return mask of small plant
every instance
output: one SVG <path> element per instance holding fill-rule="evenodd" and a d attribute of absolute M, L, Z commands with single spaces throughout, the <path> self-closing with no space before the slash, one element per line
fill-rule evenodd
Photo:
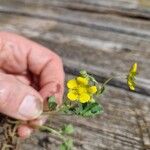
<path fill-rule="evenodd" d="M 114 78 L 117 78 L 115 77 L 111 77 L 105 81 L 102 85 L 99 84 L 94 77 L 90 75 L 84 70 L 82 70 L 76 78 L 70 79 L 67 83 L 67 87 L 68 89 L 66 97 L 67 97 L 64 101 L 62 105 L 60 106 L 57 105 L 56 100 L 54 96 L 49 97 L 48 102 L 49 112 L 54 111 L 58 113 L 69 115 L 75 115 L 83 117 L 94 117 L 101 114 L 103 112 L 103 108 L 99 101 L 97 101 L 97 97 L 101 96 L 105 90 L 106 88 L 106 84 Z M 56 135 L 62 140 L 62 144 L 60 146 L 60 150 L 72 150 L 73 148 L 73 141 L 71 137 L 71 136 L 74 132 L 74 127 L 70 124 L 68 124 L 59 129 L 54 129 L 48 126 L 43 125 L 37 127 L 39 130 L 48 132 Z M 134 63 L 130 69 L 129 72 L 126 76 L 127 84 L 130 90 L 135 90 L 135 79 L 137 71 L 137 63 Z"/>
<path fill-rule="evenodd" d="M 74 78 L 69 80 L 67 83 L 68 92 L 67 93 L 67 98 L 61 106 L 57 106 L 57 104 L 54 96 L 49 97 L 48 102 L 49 110 L 55 110 L 56 112 L 65 114 L 70 115 L 76 115 L 84 117 L 95 117 L 95 116 L 100 114 L 103 112 L 103 108 L 101 104 L 97 101 L 97 97 L 99 97 L 105 91 L 106 85 L 106 84 L 114 78 L 117 78 L 115 77 L 111 77 L 105 81 L 102 85 L 99 85 L 99 84 L 94 77 L 90 75 L 84 70 L 82 70 L 78 76 Z M 43 130 L 43 129 L 48 131 L 49 132 L 57 135 L 61 138 L 63 142 L 60 147 L 60 150 L 71 150 L 73 146 L 73 141 L 71 138 L 67 138 L 64 136 L 73 134 L 74 130 L 73 126 L 70 124 L 68 125 L 64 125 L 60 131 L 57 131 L 49 127 L 41 126 L 40 129 Z M 126 77 L 127 81 L 127 84 L 130 90 L 135 90 L 135 86 L 136 86 L 135 82 L 135 78 L 137 71 L 137 63 L 134 63 L 130 69 L 129 72 Z"/>

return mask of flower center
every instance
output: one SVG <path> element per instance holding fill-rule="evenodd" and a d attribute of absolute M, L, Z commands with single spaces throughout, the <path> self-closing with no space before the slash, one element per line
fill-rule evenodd
<path fill-rule="evenodd" d="M 79 94 L 87 93 L 87 88 L 83 86 L 79 86 L 78 89 L 77 89 Z"/>

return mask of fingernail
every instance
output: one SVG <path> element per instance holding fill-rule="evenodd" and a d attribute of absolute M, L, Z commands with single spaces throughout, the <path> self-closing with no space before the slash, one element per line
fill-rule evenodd
<path fill-rule="evenodd" d="M 23 100 L 19 108 L 19 114 L 24 117 L 28 119 L 34 119 L 41 115 L 43 109 L 43 105 L 41 101 L 34 96 L 30 95 L 27 95 Z"/>

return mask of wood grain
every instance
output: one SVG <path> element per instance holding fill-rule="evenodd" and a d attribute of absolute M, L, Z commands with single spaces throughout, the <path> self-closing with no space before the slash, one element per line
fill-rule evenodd
<path fill-rule="evenodd" d="M 120 36 L 117 32 L 98 31 L 93 28 L 89 30 L 85 27 L 63 23 L 58 22 L 60 21 L 46 20 L 40 19 L 22 16 L 8 15 L 4 19 L 2 14 L 0 17 L 1 22 L 0 29 L 8 31 L 13 31 L 28 37 L 40 43 L 53 50 L 57 53 L 63 58 L 66 71 L 73 72 L 75 70 L 85 69 L 97 77 L 99 81 L 103 81 L 107 78 L 113 75 L 122 75 L 127 73 L 130 67 L 133 62 L 137 62 L 139 65 L 139 76 L 137 80 L 138 85 L 136 91 L 142 94 L 150 95 L 150 67 L 149 69 L 150 62 L 149 57 L 150 59 L 149 45 L 150 47 L 150 39 L 141 38 L 140 41 L 137 37 L 126 35 Z M 125 79 L 114 79 L 110 84 L 121 88 L 128 89 L 126 85 Z"/>
<path fill-rule="evenodd" d="M 148 0 L 96 0 L 25 0 L 0 0 L 0 31 L 11 31 L 25 36 L 51 49 L 62 57 L 64 64 L 66 75 L 66 80 L 75 77 L 81 69 L 85 69 L 94 76 L 98 80 L 100 84 L 107 78 L 113 75 L 123 75 L 127 73 L 132 63 L 137 61 L 139 68 L 139 74 L 137 78 L 137 87 L 135 92 L 129 92 L 125 79 L 115 78 L 110 82 L 104 95 L 98 99 L 102 104 L 104 108 L 104 113 L 96 118 L 87 119 L 73 116 L 58 115 L 51 119 L 50 120 L 49 124 L 56 128 L 60 127 L 62 124 L 71 122 L 76 128 L 74 136 L 75 149 L 84 150 L 139 150 L 150 150 L 150 67 L 150 49 L 150 12 Z M 33 150 L 58 149 L 58 145 L 61 141 L 55 136 L 49 135 L 46 133 L 41 133 L 37 132 L 29 139 L 24 142 L 22 149 L 25 150 L 31 149 Z"/>
<path fill-rule="evenodd" d="M 150 115 L 149 113 L 150 109 L 150 101 L 149 97 L 131 93 L 125 91 L 120 89 L 109 86 L 103 96 L 98 99 L 102 104 L 104 108 L 104 113 L 96 118 L 86 119 L 80 117 L 74 116 L 67 116 L 61 115 L 55 116 L 55 119 L 50 119 L 50 123 L 52 127 L 59 128 L 62 124 L 71 122 L 75 127 L 76 129 L 74 136 L 75 149 L 88 150 L 92 149 L 97 150 L 102 149 L 120 150 L 120 148 L 124 150 L 141 150 L 150 148 L 149 143 L 145 143 L 145 141 L 149 141 L 150 139 L 149 131 L 150 127 L 150 119 L 149 121 Z M 60 141 L 57 137 L 42 133 L 38 133 L 33 137 L 34 139 L 36 135 L 40 135 L 40 140 L 43 144 L 45 139 L 45 144 L 47 148 L 54 147 L 58 145 Z M 142 133 L 140 128 L 138 122 L 143 120 L 142 130 L 144 127 L 147 132 L 144 132 L 144 138 L 143 135 L 143 130 Z M 66 80 L 73 78 L 74 77 L 66 74 Z M 25 143 L 31 143 L 31 138 Z M 142 113 L 142 117 L 141 115 L 137 117 L 137 112 L 138 110 L 138 115 Z M 26 145 L 23 146 L 26 147 Z M 41 147 L 42 150 L 42 144 Z"/>
<path fill-rule="evenodd" d="M 2 4 L 6 1 L 2 1 L 2 2 L 1 12 L 14 13 L 18 14 L 27 15 L 34 17 L 39 17 L 44 19 L 44 18 L 57 20 L 71 24 L 72 24 L 89 27 L 90 28 L 94 28 L 99 30 L 103 30 L 119 32 L 119 33 L 132 35 L 136 36 L 140 36 L 145 38 L 149 38 L 150 37 L 149 28 L 149 23 L 147 20 L 143 21 L 137 20 L 127 19 L 121 16 L 115 16 L 111 15 L 111 12 L 109 15 L 105 14 L 100 15 L 99 13 L 94 13 L 94 14 L 86 12 L 74 11 L 58 7 L 54 7 L 51 5 L 46 3 L 43 7 L 42 3 L 38 3 L 26 1 L 26 3 L 25 4 L 22 0 L 20 3 L 10 3 Z M 140 23 L 144 23 L 148 25 L 146 25 L 141 27 Z M 130 22 L 127 21 L 131 20 L 130 21 Z M 125 24 L 126 26 L 123 25 Z"/>
<path fill-rule="evenodd" d="M 44 8 L 49 6 L 66 8 L 69 9 L 79 11 L 83 11 L 93 13 L 93 12 L 107 14 L 112 14 L 125 16 L 134 18 L 149 19 L 150 19 L 150 14 L 149 16 L 150 10 L 149 11 L 150 4 L 149 0 L 112 0 L 88 0 L 60 0 L 31 0 L 33 1 L 28 0 L 24 1 L 25 0 L 12 0 L 4 0 L 6 1 L 1 0 L 0 2 L 3 7 L 6 6 L 10 6 L 15 5 L 16 7 L 17 8 L 21 6 L 21 5 L 27 7 L 31 5 L 34 5 L 34 7 Z"/>

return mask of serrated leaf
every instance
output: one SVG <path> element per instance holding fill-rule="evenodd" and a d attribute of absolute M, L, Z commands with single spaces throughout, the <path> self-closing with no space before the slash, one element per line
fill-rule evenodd
<path fill-rule="evenodd" d="M 83 77 L 87 77 L 88 74 L 87 73 L 85 70 L 81 70 L 80 73 Z"/>
<path fill-rule="evenodd" d="M 50 96 L 48 100 L 48 105 L 50 111 L 51 109 L 51 111 L 56 109 L 57 105 L 55 96 Z"/>
<path fill-rule="evenodd" d="M 103 110 L 101 105 L 99 103 L 95 102 L 93 103 L 88 103 L 84 108 L 82 112 L 80 113 L 81 115 L 86 117 L 90 117 L 100 114 L 102 111 Z"/>
<path fill-rule="evenodd" d="M 77 107 L 73 107 L 73 108 L 67 105 L 68 104 L 64 104 L 60 107 L 59 111 L 62 113 L 70 115 L 73 115 L 76 108 Z"/>

